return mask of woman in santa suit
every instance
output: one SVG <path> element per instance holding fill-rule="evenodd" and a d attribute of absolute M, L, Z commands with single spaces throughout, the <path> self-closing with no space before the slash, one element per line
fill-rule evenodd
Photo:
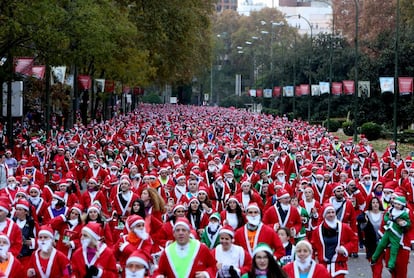
<path fill-rule="evenodd" d="M 355 248 L 355 244 L 358 244 L 358 237 L 348 225 L 337 220 L 335 210 L 331 203 L 326 203 L 322 210 L 323 221 L 319 225 L 313 234 L 312 243 L 317 253 L 319 263 L 322 263 L 328 270 L 332 277 L 345 277 L 348 273 L 347 263 L 350 252 Z"/>
<path fill-rule="evenodd" d="M 192 197 L 189 201 L 188 207 L 187 216 L 186 216 L 192 226 L 192 227 L 200 237 L 204 230 L 204 228 L 208 225 L 209 221 L 209 216 L 205 212 L 200 204 L 199 200 L 196 197 Z"/>
<path fill-rule="evenodd" d="M 70 277 L 70 262 L 68 258 L 60 251 L 53 247 L 53 240 L 54 236 L 52 228 L 49 226 L 42 226 L 38 234 L 38 238 L 37 242 L 39 247 L 32 255 L 29 263 L 29 267 L 27 271 L 27 277 L 59 277 L 66 278 Z"/>
<path fill-rule="evenodd" d="M 299 278 L 303 277 L 312 278 L 318 277 L 319 278 L 329 278 L 332 276 L 328 272 L 326 268 L 321 264 L 316 263 L 312 258 L 312 245 L 306 240 L 302 240 L 296 244 L 295 251 L 295 259 L 293 262 L 289 263 L 282 268 L 287 273 L 289 277 L 294 278 Z"/>
<path fill-rule="evenodd" d="M 59 238 L 56 245 L 56 248 L 63 253 L 70 259 L 73 253 L 80 245 L 80 235 L 82 227 L 81 215 L 83 210 L 82 206 L 79 204 L 75 204 L 69 211 L 67 215 L 61 215 L 52 219 L 50 222 L 52 229 L 59 234 Z"/>
<path fill-rule="evenodd" d="M 10 245 L 10 241 L 6 234 L 0 233 L 0 277 L 17 277 L 22 274 L 24 269 L 19 260 L 14 257 L 12 253 L 9 252 Z"/>
<path fill-rule="evenodd" d="M 227 201 L 227 203 L 226 208 L 220 214 L 223 226 L 224 225 L 229 225 L 235 230 L 236 230 L 241 227 L 246 223 L 246 219 L 241 207 L 239 200 L 235 197 L 231 195 Z"/>
<path fill-rule="evenodd" d="M 118 273 L 116 265 L 116 261 L 112 249 L 108 247 L 105 243 L 101 242 L 102 234 L 103 232 L 101 226 L 97 223 L 89 223 L 82 228 L 81 237 L 81 246 L 74 252 L 72 260 L 72 278 L 95 277 L 105 277 L 114 278 L 118 277 Z"/>

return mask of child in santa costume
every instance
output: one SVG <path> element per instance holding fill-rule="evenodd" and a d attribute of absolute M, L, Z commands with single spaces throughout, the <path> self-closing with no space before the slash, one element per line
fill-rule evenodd
<path fill-rule="evenodd" d="M 116 266 L 116 261 L 112 249 L 107 246 L 106 244 L 101 242 L 103 232 L 100 224 L 91 222 L 82 228 L 81 241 L 81 246 L 74 253 L 72 259 L 72 278 L 93 277 L 105 277 L 114 278 L 118 277 L 118 272 Z"/>
<path fill-rule="evenodd" d="M 391 272 L 394 270 L 402 236 L 408 230 L 411 224 L 408 208 L 405 208 L 406 204 L 406 200 L 404 196 L 399 196 L 394 199 L 391 209 L 384 214 L 385 231 L 382 238 L 378 244 L 375 252 L 372 257 L 372 264 L 375 264 L 379 257 L 383 251 L 389 244 L 391 245 L 390 252 L 390 257 L 388 261 L 388 268 Z"/>
<path fill-rule="evenodd" d="M 70 277 L 70 262 L 68 258 L 60 251 L 53 247 L 53 240 L 54 236 L 52 228 L 49 226 L 42 226 L 39 231 L 38 236 L 37 242 L 39 247 L 32 255 L 29 263 L 29 267 L 27 271 L 27 277 L 59 277 L 66 278 Z"/>
<path fill-rule="evenodd" d="M 295 260 L 289 263 L 282 268 L 287 273 L 289 277 L 294 278 L 298 278 L 303 277 L 312 278 L 316 277 L 321 278 L 329 278 L 331 277 L 326 268 L 321 264 L 316 263 L 312 258 L 312 246 L 307 240 L 303 240 L 298 242 L 296 246 L 295 253 Z"/>

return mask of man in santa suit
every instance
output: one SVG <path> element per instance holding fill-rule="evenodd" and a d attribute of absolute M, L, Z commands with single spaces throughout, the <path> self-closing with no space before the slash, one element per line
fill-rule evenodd
<path fill-rule="evenodd" d="M 212 201 L 212 206 L 215 211 L 220 213 L 225 207 L 227 200 L 229 197 L 231 193 L 231 191 L 228 185 L 223 179 L 224 178 L 220 175 L 222 174 L 217 173 L 215 177 L 215 181 L 214 182 L 209 188 L 209 197 Z"/>
<path fill-rule="evenodd" d="M 396 170 L 396 178 L 398 181 L 401 177 L 401 171 L 404 169 L 406 169 L 408 172 L 411 167 L 413 162 L 413 157 L 411 156 L 407 156 L 404 161 L 404 162 L 399 165 Z"/>
<path fill-rule="evenodd" d="M 68 258 L 60 251 L 53 247 L 53 242 L 54 234 L 52 228 L 49 226 L 42 226 L 39 231 L 38 236 L 37 242 L 39 247 L 32 255 L 29 263 L 29 267 L 27 271 L 27 277 L 61 277 L 66 278 L 70 277 L 70 262 Z"/>
<path fill-rule="evenodd" d="M 23 267 L 19 260 L 10 252 L 9 253 L 10 243 L 11 245 L 10 240 L 6 234 L 0 233 L 0 264 L 2 265 L 2 269 L 0 272 L 0 277 L 20 277 L 18 276 L 25 272 L 24 271 Z"/>
<path fill-rule="evenodd" d="M 189 220 L 182 217 L 176 220 L 173 230 L 175 241 L 166 247 L 159 260 L 158 269 L 155 270 L 153 277 L 159 278 L 170 277 L 192 277 L 205 278 L 216 277 L 217 268 L 215 259 L 208 248 L 197 240 L 190 237 L 191 231 Z"/>
<path fill-rule="evenodd" d="M 117 215 L 123 217 L 127 217 L 130 213 L 131 208 L 134 200 L 138 199 L 139 196 L 132 191 L 131 188 L 131 182 L 128 177 L 129 176 L 124 175 L 120 177 L 119 185 L 119 189 L 116 195 L 115 193 L 111 203 L 112 209 L 112 211 L 117 213 Z"/>
<path fill-rule="evenodd" d="M 384 184 L 388 182 L 394 180 L 394 176 L 395 176 L 393 168 L 391 166 L 391 161 L 389 157 L 384 157 L 381 161 L 381 166 L 380 175 Z"/>
<path fill-rule="evenodd" d="M 170 198 L 172 198 L 173 199 L 175 204 L 181 203 L 186 204 L 188 203 L 188 198 L 186 197 L 187 189 L 186 176 L 183 174 L 181 173 L 176 176 L 176 181 L 177 183 L 174 188 L 170 193 Z"/>
<path fill-rule="evenodd" d="M 90 222 L 82 228 L 81 237 L 81 245 L 74 253 L 72 259 L 72 277 L 105 277 L 114 278 L 118 277 L 118 272 L 116 266 L 116 261 L 112 249 L 102 242 L 103 231 L 101 225 L 97 223 Z"/>
<path fill-rule="evenodd" d="M 314 232 L 312 239 L 312 244 L 317 254 L 319 263 L 322 263 L 328 270 L 332 277 L 345 277 L 348 273 L 347 260 L 348 262 L 348 256 L 358 242 L 357 236 L 347 224 L 343 223 L 336 218 L 335 208 L 330 204 L 328 203 L 324 205 L 322 212 L 322 218 L 323 220 Z"/>
<path fill-rule="evenodd" d="M 272 206 L 265 211 L 263 218 L 263 223 L 268 225 L 272 225 L 276 233 L 280 227 L 289 229 L 292 239 L 297 234 L 298 234 L 302 227 L 302 222 L 298 210 L 290 205 L 290 196 L 288 192 L 284 189 L 280 189 L 277 193 L 277 203 Z"/>
<path fill-rule="evenodd" d="M 257 203 L 251 203 L 247 208 L 247 215 L 246 217 L 248 222 L 243 226 L 236 230 L 234 239 L 234 243 L 244 248 L 244 250 L 247 250 L 252 257 L 253 251 L 257 244 L 263 242 L 269 245 L 274 251 L 274 255 L 279 260 L 285 253 L 283 245 L 280 239 L 277 234 L 272 228 L 268 226 L 263 224 L 261 220 L 261 213 L 259 207 Z"/>
<path fill-rule="evenodd" d="M 315 194 L 315 200 L 322 204 L 332 195 L 332 191 L 331 186 L 326 183 L 324 179 L 324 172 L 321 168 L 316 171 L 314 183 L 313 181 L 312 183 L 312 187 Z"/>
<path fill-rule="evenodd" d="M 10 240 L 11 244 L 9 250 L 14 256 L 18 256 L 21 250 L 23 242 L 21 230 L 17 224 L 7 217 L 11 210 L 10 203 L 4 199 L 0 199 L 0 232 L 4 233 Z"/>
<path fill-rule="evenodd" d="M 95 159 L 94 158 L 92 168 L 89 168 L 86 173 L 85 180 L 89 181 L 92 177 L 93 178 L 100 184 L 103 182 L 108 174 L 108 171 L 100 166 L 100 164 L 99 160 Z"/>

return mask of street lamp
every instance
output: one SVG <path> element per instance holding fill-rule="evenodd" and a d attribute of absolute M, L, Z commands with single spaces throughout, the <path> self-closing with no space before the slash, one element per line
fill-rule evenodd
<path fill-rule="evenodd" d="M 396 24 L 395 45 L 395 56 L 394 81 L 394 85 L 395 91 L 394 89 L 393 112 L 393 140 L 397 146 L 397 103 L 399 91 L 398 84 L 398 64 L 399 52 L 398 54 L 399 48 L 399 23 L 400 23 L 399 19 L 400 17 L 399 0 L 397 0 L 396 7 Z"/>
<path fill-rule="evenodd" d="M 353 139 L 355 143 L 357 140 L 357 124 L 358 104 L 358 61 L 359 57 L 358 48 L 358 39 L 359 33 L 358 35 L 359 29 L 358 30 L 359 9 L 358 0 L 354 0 L 355 6 L 355 25 L 356 23 L 355 30 L 355 62 L 354 60 L 355 66 L 354 64 L 355 70 L 355 79 L 354 84 L 355 82 L 354 103 L 354 120 L 353 124 L 354 134 Z"/>

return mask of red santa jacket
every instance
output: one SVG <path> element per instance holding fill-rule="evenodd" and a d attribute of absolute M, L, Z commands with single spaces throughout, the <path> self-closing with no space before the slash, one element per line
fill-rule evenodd
<path fill-rule="evenodd" d="M 66 221 L 66 217 L 64 215 L 60 215 L 52 219 L 49 222 L 53 230 L 59 234 L 59 238 L 55 247 L 70 259 L 72 257 L 73 251 L 77 249 L 80 245 L 81 228 L 84 226 L 80 223 L 74 226 L 69 225 Z M 66 245 L 69 243 L 70 247 Z"/>
<path fill-rule="evenodd" d="M 0 231 L 1 232 L 7 235 L 10 241 L 10 245 L 9 252 L 10 252 L 16 257 L 18 256 L 21 250 L 23 244 L 22 233 L 18 225 L 14 222 L 8 218 L 6 218 L 5 223 L 6 224 L 3 230 Z"/>
<path fill-rule="evenodd" d="M 316 263 L 317 262 L 313 261 L 312 262 L 310 269 L 308 273 L 307 278 L 331 278 L 331 276 L 324 265 Z M 293 278 L 300 277 L 300 275 L 299 268 L 295 262 L 290 262 L 292 263 L 289 263 L 283 267 L 283 270 L 287 273 L 288 277 L 295 277 Z"/>
<path fill-rule="evenodd" d="M 263 223 L 266 224 L 271 225 L 272 228 L 275 224 L 279 224 L 280 227 L 284 227 L 289 229 L 290 231 L 290 228 L 294 228 L 297 234 L 299 232 L 302 227 L 302 222 L 298 210 L 290 205 L 286 216 L 284 221 L 282 221 L 282 219 L 278 209 L 278 205 L 276 204 L 267 209 L 264 214 L 263 219 Z"/>
<path fill-rule="evenodd" d="M 97 252 L 90 262 L 87 263 L 87 257 L 86 250 L 81 247 L 76 250 L 73 256 L 72 261 L 72 278 L 83 278 L 86 274 L 86 270 L 85 265 L 89 266 L 93 265 L 98 268 L 100 275 L 99 277 L 112 278 L 118 278 L 118 272 L 116 266 L 116 261 L 112 249 L 108 247 L 105 243 L 102 243 Z"/>
<path fill-rule="evenodd" d="M 276 232 L 271 228 L 267 226 L 262 223 L 260 223 L 256 231 L 254 241 L 254 245 L 255 246 L 251 247 L 249 242 L 247 229 L 246 225 L 236 230 L 234 239 L 234 243 L 242 247 L 249 252 L 250 255 L 252 256 L 254 248 L 258 245 L 256 244 L 263 242 L 267 244 L 274 250 L 274 254 L 278 259 L 284 256 L 285 252 L 284 248 Z"/>
<path fill-rule="evenodd" d="M 40 250 L 36 250 L 32 255 L 29 262 L 29 270 L 30 268 L 34 269 L 36 274 L 35 277 L 54 277 L 58 278 L 59 277 L 66 278 L 70 277 L 69 274 L 70 262 L 68 258 L 61 252 L 54 247 L 50 256 L 46 263 L 40 256 Z M 47 270 L 43 273 L 43 268 Z M 83 265 L 84 269 L 86 267 Z M 40 265 L 40 270 L 39 268 Z"/>
<path fill-rule="evenodd" d="M 122 235 L 114 246 L 114 252 L 115 256 L 119 261 L 122 268 L 125 268 L 126 262 L 129 257 L 134 251 L 139 250 L 143 251 L 145 254 L 149 255 L 151 254 L 151 250 L 153 243 L 150 237 L 149 239 L 143 240 L 137 237 L 133 232 L 130 232 L 126 235 Z"/>

